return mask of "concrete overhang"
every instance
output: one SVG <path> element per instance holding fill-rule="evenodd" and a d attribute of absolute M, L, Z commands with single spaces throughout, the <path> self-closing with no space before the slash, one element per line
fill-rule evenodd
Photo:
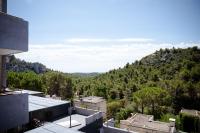
<path fill-rule="evenodd" d="M 15 17 L 2 12 L 0 12 L 0 55 L 5 55 L 14 54 L 22 52 L 24 52 L 28 51 L 28 22 L 20 18 Z"/>

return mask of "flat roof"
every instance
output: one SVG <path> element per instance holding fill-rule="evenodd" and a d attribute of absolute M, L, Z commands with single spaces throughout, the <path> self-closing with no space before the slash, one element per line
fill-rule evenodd
<path fill-rule="evenodd" d="M 136 113 L 136 114 L 126 120 L 130 122 L 130 123 L 139 122 L 144 122 L 152 120 L 151 121 L 153 120 L 153 115 L 149 115 L 141 114 Z"/>
<path fill-rule="evenodd" d="M 151 122 L 136 122 L 131 124 L 134 126 L 144 128 L 158 131 L 162 131 L 166 132 L 170 131 L 170 127 L 171 128 L 169 124 L 169 123 L 162 122 L 158 121 L 153 121 Z"/>
<path fill-rule="evenodd" d="M 106 100 L 102 97 L 92 96 L 88 96 L 90 97 L 85 97 L 81 98 L 83 102 L 96 103 L 98 103 L 101 102 Z M 80 101 L 79 99 L 78 101 Z"/>
<path fill-rule="evenodd" d="M 153 118 L 153 116 L 152 115 L 148 115 L 136 113 L 135 115 L 131 117 L 126 120 L 122 120 L 122 121 L 126 121 L 131 125 L 137 127 L 144 128 L 152 130 L 161 131 L 167 132 L 170 131 L 171 127 L 170 128 L 170 123 L 162 122 L 158 121 L 154 121 Z"/>
<path fill-rule="evenodd" d="M 181 113 L 183 113 L 194 116 L 200 116 L 200 111 L 196 110 L 183 109 L 182 108 Z"/>
<path fill-rule="evenodd" d="M 29 95 L 29 112 L 30 112 L 38 110 L 47 108 L 60 105 L 71 103 L 69 101 L 57 100 L 49 98 L 40 97 L 31 95 Z"/>
<path fill-rule="evenodd" d="M 78 114 L 74 114 L 72 115 L 71 116 L 71 120 L 74 121 L 81 123 L 80 124 L 76 126 L 71 125 L 74 127 L 70 128 L 74 130 L 79 130 L 80 129 L 86 125 L 85 119 L 87 116 L 82 115 Z M 70 121 L 70 116 L 66 116 L 68 117 L 65 117 L 61 119 L 57 120 L 52 123 L 57 124 L 59 125 L 59 123 L 66 122 Z"/>
<path fill-rule="evenodd" d="M 39 94 L 43 94 L 43 92 L 36 91 L 28 90 L 18 90 L 14 92 L 23 93 L 28 93 L 30 95 Z"/>
<path fill-rule="evenodd" d="M 82 133 L 80 131 L 76 131 L 69 128 L 66 128 L 62 126 L 58 125 L 54 123 L 49 123 L 47 124 L 46 124 L 42 126 L 26 132 L 24 133 Z"/>

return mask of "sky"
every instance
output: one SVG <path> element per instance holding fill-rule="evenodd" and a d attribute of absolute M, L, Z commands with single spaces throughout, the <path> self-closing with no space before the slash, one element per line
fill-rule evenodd
<path fill-rule="evenodd" d="M 200 47 L 200 0 L 59 0 L 55 1 L 51 0 L 8 0 L 8 13 L 23 18 L 29 22 L 29 51 L 24 53 L 16 54 L 16 56 L 27 61 L 34 62 L 41 62 L 49 68 L 65 72 L 105 72 L 115 68 L 122 67 L 128 62 L 131 63 L 162 48 L 168 48 L 177 47 L 183 48 L 195 46 Z"/>

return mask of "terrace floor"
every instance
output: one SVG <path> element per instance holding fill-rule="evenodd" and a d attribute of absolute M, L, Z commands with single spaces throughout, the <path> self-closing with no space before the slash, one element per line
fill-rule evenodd
<path fill-rule="evenodd" d="M 78 114 L 75 114 L 71 115 L 71 122 L 72 120 L 71 125 L 73 126 L 69 129 L 78 130 L 85 126 L 86 125 L 85 120 L 85 119 L 87 116 L 82 115 Z M 63 118 L 62 118 L 53 122 L 55 124 L 66 127 L 66 128 L 70 128 L 69 127 L 70 116 L 68 116 Z"/>
<path fill-rule="evenodd" d="M 80 131 L 76 131 L 69 128 L 64 127 L 56 124 L 54 123 L 47 123 L 49 124 L 45 124 L 45 125 L 34 129 L 26 132 L 24 133 L 82 133 Z"/>

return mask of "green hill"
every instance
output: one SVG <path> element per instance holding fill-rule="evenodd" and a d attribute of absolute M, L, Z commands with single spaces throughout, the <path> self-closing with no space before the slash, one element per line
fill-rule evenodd
<path fill-rule="evenodd" d="M 34 62 L 35 63 L 25 61 L 15 57 L 13 54 L 11 57 L 10 55 L 10 61 L 7 65 L 7 70 L 10 71 L 19 72 L 23 72 L 32 71 L 38 74 L 40 74 L 45 73 L 49 71 L 54 71 L 48 68 L 44 65 L 42 63 Z M 78 77 L 94 77 L 100 74 L 100 73 L 95 72 L 91 73 L 83 73 L 79 72 L 81 73 L 66 73 L 67 76 Z"/>
<path fill-rule="evenodd" d="M 175 112 L 178 112 L 182 107 L 187 108 L 200 109 L 200 54 L 200 50 L 196 46 L 191 48 L 181 49 L 182 48 L 174 49 L 161 49 L 158 51 L 141 59 L 140 61 L 136 61 L 131 64 L 127 63 L 123 68 L 112 70 L 104 74 L 101 74 L 95 77 L 87 79 L 79 79 L 75 81 L 75 87 L 80 95 L 95 95 L 104 97 L 110 101 L 118 99 L 123 99 L 127 101 L 132 101 L 134 92 L 146 87 L 158 87 L 167 90 L 172 98 L 170 105 Z"/>
<path fill-rule="evenodd" d="M 20 60 L 13 60 L 9 70 L 8 77 L 8 87 L 13 88 L 30 89 L 44 92 L 51 95 L 55 94 L 62 97 L 64 100 L 78 95 L 89 96 L 94 95 L 104 97 L 107 101 L 107 118 L 114 117 L 118 120 L 122 119 L 126 119 L 131 112 L 140 112 L 154 115 L 156 119 L 166 119 L 166 117 L 176 114 L 180 111 L 181 108 L 194 109 L 200 110 L 200 49 L 196 47 L 181 49 L 182 48 L 162 49 L 131 64 L 127 63 L 123 68 L 115 69 L 105 73 L 99 74 L 84 74 L 80 73 L 76 74 L 69 74 L 53 71 L 46 72 L 37 74 L 33 71 L 32 67 L 28 67 L 29 69 L 25 66 L 33 65 Z M 13 66 L 16 66 L 24 71 L 19 71 L 13 72 Z M 23 70 L 31 70 L 32 71 L 25 71 Z"/>
<path fill-rule="evenodd" d="M 75 73 L 71 73 L 72 76 L 80 77 L 84 77 L 82 78 L 87 77 L 94 77 L 99 75 L 101 73 L 96 72 L 86 73 L 80 73 L 82 72 L 78 73 L 79 72 Z"/>

